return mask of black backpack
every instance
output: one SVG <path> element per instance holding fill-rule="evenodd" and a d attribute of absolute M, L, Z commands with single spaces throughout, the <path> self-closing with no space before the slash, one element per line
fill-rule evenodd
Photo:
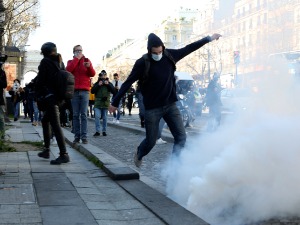
<path fill-rule="evenodd" d="M 63 100 L 72 99 L 74 94 L 74 88 L 75 82 L 74 75 L 66 70 L 60 69 L 55 73 L 55 77 L 54 79 L 56 80 L 55 91 L 54 95 L 55 95 L 58 100 Z"/>
<path fill-rule="evenodd" d="M 144 53 L 143 58 L 145 62 L 145 69 L 144 73 L 140 77 L 138 81 L 138 86 L 140 87 L 146 84 L 147 81 L 149 77 L 150 62 L 149 55 Z M 176 69 L 176 63 L 171 54 L 165 49 L 164 51 L 164 55 L 172 62 L 174 67 L 174 72 Z"/>
<path fill-rule="evenodd" d="M 53 80 L 55 80 L 55 86 L 52 88 L 54 88 L 53 93 L 57 100 L 65 100 L 72 99 L 74 95 L 74 93 L 75 79 L 73 74 L 64 69 L 62 69 L 56 64 L 51 60 L 49 60 L 57 69 L 57 70 L 53 75 Z"/>

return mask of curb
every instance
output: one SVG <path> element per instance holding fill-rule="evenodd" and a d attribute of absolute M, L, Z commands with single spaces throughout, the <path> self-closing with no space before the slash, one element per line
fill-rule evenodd
<path fill-rule="evenodd" d="M 139 180 L 139 173 L 120 161 L 111 156 L 96 146 L 89 144 L 73 144 L 70 140 L 74 139 L 74 134 L 64 128 L 65 141 L 71 146 L 83 154 L 88 158 L 92 158 L 96 161 L 109 177 L 117 182 L 120 187 L 142 204 L 165 223 L 173 225 L 209 225 L 209 224 L 191 212 L 158 191 Z M 145 132 L 142 128 L 138 129 L 132 125 L 130 127 L 111 124 L 119 128 L 129 130 L 136 130 L 140 132 Z"/>
<path fill-rule="evenodd" d="M 64 128 L 65 141 L 73 148 L 85 155 L 85 156 L 91 160 L 96 161 L 97 164 L 100 164 L 101 169 L 102 169 L 106 172 L 108 176 L 114 180 L 124 180 L 139 179 L 139 173 L 129 167 L 125 164 L 118 160 L 113 157 L 99 148 L 93 145 L 89 144 L 74 144 L 71 141 L 74 135 L 70 132 L 65 129 Z"/>

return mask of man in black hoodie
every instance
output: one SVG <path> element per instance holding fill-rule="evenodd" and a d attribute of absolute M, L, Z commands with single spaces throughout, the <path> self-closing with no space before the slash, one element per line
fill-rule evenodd
<path fill-rule="evenodd" d="M 63 132 L 61 128 L 60 119 L 59 107 L 62 103 L 57 96 L 58 94 L 56 90 L 56 80 L 52 78 L 59 69 L 64 69 L 64 67 L 61 56 L 57 52 L 56 45 L 51 42 L 47 42 L 42 45 L 41 52 L 45 58 L 42 59 L 38 68 L 38 73 L 35 79 L 36 94 L 38 98 L 42 98 L 43 103 L 45 107 L 39 109 L 43 111 L 42 125 L 43 129 L 44 143 L 44 150 L 38 154 L 39 157 L 49 159 L 50 157 L 50 140 L 52 136 L 51 127 L 56 138 L 60 153 L 58 158 L 49 162 L 53 165 L 58 165 L 64 163 L 68 163 L 70 160 L 66 149 L 65 140 Z"/>
<path fill-rule="evenodd" d="M 148 37 L 147 47 L 148 51 L 147 55 L 150 62 L 150 67 L 148 72 L 141 85 L 141 91 L 143 98 L 145 109 L 145 118 L 146 138 L 142 141 L 138 147 L 134 157 L 135 166 L 140 167 L 143 157 L 149 153 L 156 143 L 158 132 L 159 122 L 161 118 L 164 118 L 174 138 L 173 154 L 179 154 L 181 149 L 184 147 L 186 140 L 186 135 L 185 130 L 180 113 L 176 105 L 177 100 L 175 78 L 174 73 L 176 68 L 174 64 L 189 54 L 213 40 L 218 40 L 221 35 L 219 34 L 214 34 L 192 43 L 180 49 L 167 49 L 168 55 L 171 55 L 172 61 L 166 54 L 164 45 L 160 38 L 151 32 Z M 117 95 L 113 99 L 109 111 L 114 113 L 122 97 L 135 81 L 141 80 L 146 71 L 145 57 L 142 57 L 136 61 L 130 74 L 126 81 L 123 84 Z"/>

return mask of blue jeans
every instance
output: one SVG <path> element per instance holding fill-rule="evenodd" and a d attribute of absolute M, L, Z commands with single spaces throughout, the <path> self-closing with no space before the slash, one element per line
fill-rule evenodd
<path fill-rule="evenodd" d="M 39 118 L 39 111 L 37 106 L 37 102 L 35 101 L 33 101 L 32 105 L 33 103 L 33 113 L 34 111 L 33 116 L 34 121 L 37 121 L 35 122 L 40 121 L 41 121 L 41 118 Z"/>
<path fill-rule="evenodd" d="M 14 118 L 17 119 L 19 118 L 20 104 L 20 102 L 16 102 L 15 104 L 14 102 Z"/>
<path fill-rule="evenodd" d="M 85 91 L 83 90 L 79 91 L 75 90 L 74 95 L 72 100 L 73 118 L 73 123 L 74 133 L 75 138 L 82 139 L 86 139 L 87 137 L 87 114 L 89 99 L 89 91 Z"/>
<path fill-rule="evenodd" d="M 118 104 L 117 112 L 113 112 L 113 117 L 118 120 L 120 119 L 120 115 L 121 107 L 122 102 L 120 100 L 119 106 Z"/>
<path fill-rule="evenodd" d="M 100 134 L 100 117 L 102 117 L 102 132 L 106 132 L 107 122 L 107 117 L 108 109 L 106 108 L 94 108 L 95 118 L 95 124 L 96 132 L 99 132 Z"/>
<path fill-rule="evenodd" d="M 184 146 L 186 141 L 186 134 L 181 115 L 175 103 L 174 103 L 158 108 L 147 110 L 145 110 L 145 118 L 146 138 L 142 141 L 138 147 L 138 159 L 140 160 L 151 151 L 151 149 L 155 146 L 158 135 L 159 129 L 159 123 L 162 117 L 165 120 L 174 138 L 173 153 L 175 154 L 179 154 L 181 150 Z"/>

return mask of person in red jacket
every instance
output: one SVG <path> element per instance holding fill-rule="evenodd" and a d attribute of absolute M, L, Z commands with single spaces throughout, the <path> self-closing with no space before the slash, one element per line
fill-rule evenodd
<path fill-rule="evenodd" d="M 73 142 L 74 144 L 79 143 L 81 138 L 83 144 L 88 144 L 87 135 L 87 114 L 89 99 L 90 82 L 90 78 L 95 76 L 96 73 L 93 67 L 91 62 L 88 58 L 83 55 L 83 50 L 81 45 L 77 45 L 73 47 L 73 52 L 74 54 L 73 59 L 68 61 L 67 64 L 66 70 L 70 72 L 74 75 L 75 81 L 75 91 L 74 96 L 72 100 L 73 118 L 73 129 L 75 138 Z"/>

